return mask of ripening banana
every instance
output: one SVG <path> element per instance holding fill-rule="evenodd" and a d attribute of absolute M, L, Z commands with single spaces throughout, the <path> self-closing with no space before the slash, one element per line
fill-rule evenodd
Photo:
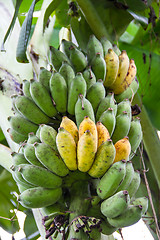
<path fill-rule="evenodd" d="M 126 173 L 126 161 L 122 160 L 122 161 L 117 162 L 113 164 L 103 176 L 98 184 L 97 188 L 97 192 L 98 196 L 102 199 L 106 199 L 111 196 L 115 193 L 119 186 L 119 185 L 124 178 Z"/>
<path fill-rule="evenodd" d="M 25 154 L 21 153 L 12 152 L 11 154 L 13 162 L 13 165 L 16 166 L 20 164 L 27 164 L 28 162 L 24 156 L 24 155 Z"/>
<path fill-rule="evenodd" d="M 30 82 L 29 81 L 25 79 L 24 81 L 23 79 L 22 86 L 22 90 L 24 95 L 32 100 L 31 94 L 30 91 Z"/>
<path fill-rule="evenodd" d="M 86 130 L 85 132 L 80 138 L 78 142 L 77 148 L 77 152 L 78 168 L 79 171 L 86 172 L 89 170 L 93 163 L 95 156 L 97 148 L 97 144 L 95 143 L 95 139 L 90 131 L 91 130 Z"/>
<path fill-rule="evenodd" d="M 104 142 L 109 139 L 110 139 L 110 136 L 107 128 L 99 121 L 96 123 L 97 132 L 98 136 L 98 146 L 96 147 L 98 147 Z"/>
<path fill-rule="evenodd" d="M 35 103 L 47 116 L 51 117 L 55 117 L 57 115 L 57 111 L 52 101 L 50 94 L 46 88 L 39 82 L 36 82 L 38 81 L 32 79 L 31 81 L 30 79 L 30 91 L 32 98 Z"/>
<path fill-rule="evenodd" d="M 117 77 L 116 77 L 114 82 L 108 87 L 114 91 L 114 89 L 118 86 L 120 86 L 127 74 L 129 66 L 130 61 L 128 56 L 125 50 L 123 50 L 121 54 L 119 56 L 119 67 L 117 75 Z"/>
<path fill-rule="evenodd" d="M 108 108 L 112 108 L 114 111 L 115 116 L 116 116 L 117 110 L 117 105 L 114 99 L 114 93 L 108 93 L 106 97 L 102 99 L 98 107 L 96 114 L 96 120 L 99 121 L 99 119 L 103 112 L 107 110 Z"/>
<path fill-rule="evenodd" d="M 129 117 L 127 112 L 123 112 L 122 114 L 118 115 L 117 115 L 116 119 L 116 123 L 114 131 L 112 137 L 113 142 L 115 143 L 119 140 L 123 138 L 128 135 L 130 127 L 131 121 L 130 117 Z"/>
<path fill-rule="evenodd" d="M 40 128 L 40 138 L 41 142 L 47 144 L 56 151 L 58 151 L 57 148 L 56 141 L 57 131 L 52 127 L 48 125 L 42 124 L 41 124 L 39 128 Z"/>
<path fill-rule="evenodd" d="M 57 202 L 60 198 L 62 194 L 62 190 L 60 187 L 55 189 L 51 189 L 40 187 L 33 187 L 35 188 L 31 188 L 24 191 L 18 196 L 18 200 L 21 204 L 23 206 L 27 208 L 40 208 L 48 206 L 53 204 Z"/>
<path fill-rule="evenodd" d="M 131 121 L 131 124 L 130 129 L 128 135 L 131 146 L 131 150 L 130 159 L 135 155 L 136 151 L 140 144 L 142 140 L 143 135 L 142 131 L 141 122 L 140 124 L 140 119 L 137 117 L 132 120 L 134 121 Z"/>
<path fill-rule="evenodd" d="M 137 191 L 140 185 L 141 180 L 140 176 L 140 172 L 137 170 L 135 171 L 134 172 L 133 178 L 130 184 L 127 188 L 126 190 L 128 191 L 131 199 L 135 196 L 135 194 Z"/>
<path fill-rule="evenodd" d="M 130 203 L 130 197 L 128 193 L 128 191 L 124 190 L 125 191 L 120 191 L 116 193 L 112 196 L 109 198 L 105 200 L 101 203 L 101 211 L 104 216 L 110 218 L 115 218 L 122 214 L 126 211 L 127 208 Z"/>
<path fill-rule="evenodd" d="M 145 215 L 146 211 L 147 213 L 148 205 L 148 198 L 146 197 L 141 197 L 137 198 L 132 201 L 132 205 L 136 205 L 134 206 L 139 205 L 143 206 L 142 207 L 142 216 Z"/>
<path fill-rule="evenodd" d="M 128 99 L 132 101 L 133 98 L 137 91 L 139 87 L 139 83 L 136 77 L 135 78 L 127 89 L 123 92 L 121 94 L 115 95 L 115 99 L 118 103 L 124 100 L 124 99 Z"/>
<path fill-rule="evenodd" d="M 124 137 L 124 138 L 117 141 L 114 146 L 115 146 L 116 151 L 116 155 L 114 161 L 115 162 L 117 162 L 123 160 L 127 160 L 129 157 L 131 151 L 131 147 L 128 137 Z"/>
<path fill-rule="evenodd" d="M 33 123 L 29 121 L 25 118 L 20 115 L 16 115 L 8 117 L 8 120 L 12 128 L 16 131 L 21 134 L 26 135 L 31 132 L 35 133 L 37 131 L 38 127 L 38 125 Z"/>
<path fill-rule="evenodd" d="M 87 116 L 94 122 L 95 122 L 95 118 L 93 109 L 91 104 L 81 93 L 78 97 L 78 99 L 75 106 L 75 115 L 77 127 L 79 128 L 80 123 L 82 122 L 85 116 Z"/>
<path fill-rule="evenodd" d="M 60 68 L 63 62 L 68 62 L 66 63 L 70 64 L 70 62 L 68 58 L 64 53 L 57 49 L 52 46 L 50 46 L 50 54 L 51 62 L 53 65 L 56 71 L 58 71 Z"/>
<path fill-rule="evenodd" d="M 40 163 L 35 154 L 35 149 L 33 144 L 28 144 L 28 143 L 23 146 L 24 151 L 24 155 L 27 161 L 31 164 L 42 167 L 44 166 Z"/>
<path fill-rule="evenodd" d="M 86 115 L 81 123 L 80 122 L 79 129 L 79 139 L 80 139 L 82 135 L 87 131 L 85 130 L 89 130 L 90 132 L 93 136 L 96 146 L 98 145 L 98 138 L 97 129 L 95 123 L 87 116 Z"/>
<path fill-rule="evenodd" d="M 40 71 L 38 77 L 38 81 L 45 87 L 46 87 L 47 90 L 50 91 L 49 85 L 49 81 L 51 77 L 52 73 L 52 72 L 43 67 L 40 67 Z"/>
<path fill-rule="evenodd" d="M 105 96 L 106 91 L 105 90 L 103 83 L 103 82 L 100 78 L 96 83 L 91 86 L 87 92 L 86 98 L 89 100 L 92 105 L 94 112 L 96 113 L 98 106 L 100 102 Z"/>
<path fill-rule="evenodd" d="M 103 81 L 104 81 L 106 74 L 106 64 L 104 58 L 102 57 L 100 53 L 97 53 L 93 59 L 92 60 L 90 66 L 91 64 L 92 71 L 93 71 L 95 75 L 97 80 L 100 79 Z"/>
<path fill-rule="evenodd" d="M 73 42 L 65 40 L 66 39 L 62 39 L 61 43 L 62 51 L 62 52 L 66 54 L 69 59 L 70 53 L 70 48 L 73 46 L 77 48 L 77 47 Z"/>
<path fill-rule="evenodd" d="M 25 164 L 21 164 L 17 166 L 17 170 L 21 173 L 23 178 L 30 184 L 37 186 L 48 188 L 57 188 L 61 186 L 62 184 L 62 179 L 58 176 L 53 173 L 47 169 L 35 165 Z"/>
<path fill-rule="evenodd" d="M 53 100 L 55 104 L 55 106 L 58 112 L 63 113 L 65 113 L 67 109 L 67 84 L 63 76 L 58 72 L 52 75 L 50 79 L 50 90 Z"/>
<path fill-rule="evenodd" d="M 62 119 L 60 126 L 61 127 L 62 127 L 70 133 L 74 139 L 74 140 L 77 145 L 79 137 L 78 129 L 75 123 L 70 119 L 66 116 L 63 116 Z"/>
<path fill-rule="evenodd" d="M 106 76 L 104 82 L 104 86 L 108 88 L 110 86 L 114 83 L 117 77 L 119 66 L 119 59 L 117 55 L 114 51 L 113 49 L 109 49 L 107 54 L 105 55 L 106 71 Z"/>
<path fill-rule="evenodd" d="M 69 114 L 74 115 L 75 113 L 75 105 L 78 99 L 78 95 L 81 94 L 84 96 L 86 95 L 86 90 L 87 88 L 85 79 L 83 77 L 82 73 L 77 73 L 75 78 L 72 81 L 70 85 L 68 96 L 68 101 L 67 110 Z"/>
<path fill-rule="evenodd" d="M 60 66 L 59 73 L 62 75 L 65 80 L 67 84 L 68 89 L 70 86 L 70 84 L 75 76 L 75 73 L 73 69 L 67 62 L 63 62 L 61 68 Z"/>
<path fill-rule="evenodd" d="M 108 52 L 109 49 L 112 49 L 112 45 L 110 41 L 105 37 L 102 37 L 100 40 L 101 43 L 103 48 L 104 58 Z"/>
<path fill-rule="evenodd" d="M 34 143 L 36 157 L 37 157 L 40 162 L 48 169 L 57 175 L 62 177 L 67 175 L 69 171 L 62 159 L 60 155 L 48 145 L 44 143 L 36 143 L 35 145 Z"/>
<path fill-rule="evenodd" d="M 115 117 L 113 108 L 109 108 L 103 112 L 99 119 L 100 123 L 101 121 L 103 125 L 107 128 L 110 135 L 111 137 L 115 128 L 116 123 L 116 119 Z"/>
<path fill-rule="evenodd" d="M 101 42 L 93 35 L 91 35 L 88 42 L 87 47 L 87 57 L 89 64 L 98 52 L 99 53 L 100 53 L 103 58 L 103 48 Z"/>
<path fill-rule="evenodd" d="M 77 170 L 77 151 L 76 144 L 73 137 L 70 132 L 69 132 L 62 127 L 61 126 L 58 130 L 58 133 L 56 137 L 56 142 L 59 153 L 68 169 L 72 171 Z"/>
<path fill-rule="evenodd" d="M 41 110 L 34 102 L 25 96 L 16 96 L 15 103 L 15 105 L 20 114 L 32 122 L 36 124 L 47 123 L 51 122 L 51 119 L 43 112 Z"/>
<path fill-rule="evenodd" d="M 134 174 L 134 169 L 133 165 L 131 161 L 127 161 L 126 164 L 126 174 L 124 179 L 119 186 L 117 190 L 117 191 L 126 190 L 130 184 L 133 178 Z"/>
<path fill-rule="evenodd" d="M 27 143 L 30 144 L 34 144 L 36 142 L 40 142 L 40 139 L 32 132 L 28 134 L 28 138 Z"/>
<path fill-rule="evenodd" d="M 76 73 L 79 72 L 81 72 L 86 68 L 87 64 L 87 60 L 85 55 L 77 48 L 73 46 L 71 46 L 70 49 L 70 60 Z"/>
<path fill-rule="evenodd" d="M 25 141 L 28 137 L 27 135 L 23 135 L 19 133 L 12 128 L 8 128 L 10 129 L 7 129 L 7 133 L 8 132 L 10 137 L 14 142 L 19 144 Z"/>
<path fill-rule="evenodd" d="M 129 205 L 127 209 L 122 214 L 115 218 L 107 218 L 108 222 L 113 226 L 119 228 L 121 228 L 129 226 L 134 224 L 140 220 L 142 215 L 142 209 L 143 209 L 141 205 L 133 206 L 135 205 Z"/>
<path fill-rule="evenodd" d="M 100 145 L 98 149 L 96 154 L 95 159 L 88 173 L 91 177 L 98 178 L 103 176 L 108 169 L 112 164 L 114 160 L 115 156 L 116 153 L 115 148 L 113 144 L 111 139 L 108 139 Z"/>
<path fill-rule="evenodd" d="M 92 70 L 91 71 L 91 66 L 90 66 L 86 67 L 86 69 L 82 72 L 84 73 L 82 73 L 87 85 L 87 90 L 94 84 L 96 83 L 96 77 Z"/>
<path fill-rule="evenodd" d="M 129 100 L 127 99 L 125 99 L 117 105 L 117 116 L 123 113 L 123 112 L 127 112 L 127 113 L 129 117 L 131 122 L 132 115 L 131 104 Z"/>
<path fill-rule="evenodd" d="M 126 76 L 121 83 L 116 85 L 116 83 L 114 87 L 112 86 L 111 90 L 116 94 L 120 94 L 126 90 L 130 85 L 134 79 L 136 75 L 137 71 L 137 69 L 135 63 L 133 59 L 130 59 L 130 62 L 127 74 L 126 75 Z"/>

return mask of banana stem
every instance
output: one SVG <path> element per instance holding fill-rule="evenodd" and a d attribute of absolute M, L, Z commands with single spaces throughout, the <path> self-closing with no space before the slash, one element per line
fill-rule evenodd
<path fill-rule="evenodd" d="M 110 36 L 104 24 L 96 10 L 94 6 L 90 0 L 77 0 L 77 2 L 81 9 L 83 13 L 85 18 L 93 32 L 99 39 L 105 36 L 108 40 L 112 41 Z"/>
<path fill-rule="evenodd" d="M 142 105 L 142 100 L 139 94 L 136 94 L 134 98 L 134 99 L 133 103 L 138 104 L 141 108 L 142 111 L 141 111 L 140 115 L 142 128 L 143 134 L 143 140 L 144 146 L 148 156 L 156 178 L 156 180 L 160 190 L 160 182 L 159 165 L 160 147 L 160 141 L 156 130 L 153 126 L 150 120 L 146 110 L 143 104 Z"/>

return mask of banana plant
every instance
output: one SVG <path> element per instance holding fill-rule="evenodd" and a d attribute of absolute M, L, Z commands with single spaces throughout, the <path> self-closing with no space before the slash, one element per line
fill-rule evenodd
<path fill-rule="evenodd" d="M 1 47 L 0 62 L 0 101 L 1 99 L 0 110 L 1 115 L 0 122 L 1 131 L 0 160 L 1 170 L 0 181 L 6 182 L 6 191 L 0 188 L 1 198 L 1 205 L 7 212 L 1 211 L 0 225 L 6 230 L 14 234 L 19 228 L 15 217 L 11 216 L 9 210 L 15 207 L 27 213 L 25 229 L 27 237 L 33 234 L 33 237 L 28 239 L 36 239 L 39 233 L 44 240 L 46 233 L 42 224 L 42 218 L 43 212 L 34 208 L 32 212 L 23 207 L 19 207 L 15 198 L 16 194 L 10 195 L 13 191 L 18 194 L 18 190 L 16 185 L 10 174 L 12 163 L 11 153 L 19 151 L 19 145 L 14 142 L 10 137 L 8 131 L 10 124 L 7 118 L 13 115 L 12 110 L 11 95 L 16 94 L 21 94 L 21 84 L 24 79 L 37 79 L 42 68 L 51 68 L 51 64 L 49 56 L 49 46 L 60 47 L 61 39 L 71 40 L 80 47 L 85 54 L 87 51 L 87 45 L 90 35 L 95 35 L 99 41 L 102 37 L 106 37 L 114 46 L 115 51 L 119 49 L 126 50 L 130 58 L 134 58 L 137 68 L 137 76 L 140 86 L 133 103 L 134 105 L 138 104 L 141 112 L 140 115 L 143 134 L 143 149 L 140 149 L 133 159 L 134 166 L 141 172 L 142 181 L 137 196 L 145 195 L 149 196 L 149 207 L 144 221 L 155 239 L 160 239 L 160 232 L 158 224 L 160 220 L 159 208 L 160 178 L 159 170 L 160 142 L 157 132 L 160 128 L 159 115 L 160 117 L 159 100 L 159 71 L 160 53 L 158 44 L 160 35 L 158 13 L 158 5 L 157 1 L 144 1 L 136 0 L 136 3 L 130 0 L 111 1 L 79 0 L 74 1 L 60 0 L 43 0 L 23 1 L 19 0 L 15 1 L 8 0 L 6 1 L 0 0 L 0 12 L 3 20 L 0 24 L 3 34 L 3 38 L 0 43 Z M 84 196 L 89 196 L 81 181 L 73 186 L 74 200 L 72 210 L 83 212 L 83 208 L 88 208 L 88 203 L 84 204 Z M 35 219 L 37 227 L 34 225 L 33 229 L 29 229 L 26 222 Z M 102 234 L 100 239 L 114 239 L 113 235 L 107 236 Z M 10 221 L 6 222 L 5 218 Z"/>

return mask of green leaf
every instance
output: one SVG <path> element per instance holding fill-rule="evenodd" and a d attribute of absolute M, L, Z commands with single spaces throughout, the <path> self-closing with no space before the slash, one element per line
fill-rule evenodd
<path fill-rule="evenodd" d="M 32 240 L 36 240 L 39 236 L 39 232 L 34 218 L 31 210 L 28 210 L 24 213 L 26 213 L 26 218 L 24 224 L 24 231 L 27 238 L 28 239 Z"/>
<path fill-rule="evenodd" d="M 12 31 L 15 24 L 16 19 L 18 15 L 19 8 L 22 2 L 22 0 L 17 0 L 16 3 L 15 10 L 12 20 L 8 29 L 3 40 L 2 46 L 1 47 L 1 51 L 5 51 L 4 46 L 5 43 L 9 35 L 9 33 L 10 35 Z"/>
<path fill-rule="evenodd" d="M 128 44 L 120 43 L 120 47 L 121 49 L 125 49 L 127 52 L 129 57 L 134 59 L 137 67 L 137 76 L 139 80 L 140 86 L 139 90 L 139 94 L 143 96 L 143 103 L 145 106 L 148 112 L 150 118 L 154 127 L 160 130 L 160 107 L 159 109 L 160 97 L 159 93 L 160 85 L 159 77 L 160 75 L 160 56 L 148 50 L 143 49 L 138 46 L 133 46 Z"/>
<path fill-rule="evenodd" d="M 70 16 L 68 15 L 69 5 L 67 4 L 67 0 L 63 0 L 56 9 L 55 12 L 56 18 L 58 22 L 61 26 L 67 27 L 69 25 L 70 21 Z"/>
<path fill-rule="evenodd" d="M 22 26 L 19 37 L 17 48 L 16 57 L 17 61 L 23 63 L 27 63 L 29 62 L 26 55 L 26 51 L 29 38 L 30 34 L 32 21 L 33 13 L 35 5 L 35 3 L 39 0 L 33 0 L 32 4 L 24 21 L 22 25 Z"/>
<path fill-rule="evenodd" d="M 46 9 L 44 16 L 43 25 L 43 33 L 45 29 L 45 28 L 47 24 L 47 22 L 50 16 L 56 9 L 62 1 L 63 0 L 53 0 Z"/>

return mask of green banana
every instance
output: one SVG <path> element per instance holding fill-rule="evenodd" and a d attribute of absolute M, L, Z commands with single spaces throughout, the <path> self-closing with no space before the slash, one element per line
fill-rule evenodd
<path fill-rule="evenodd" d="M 27 135 L 23 135 L 19 133 L 12 128 L 8 128 L 10 129 L 7 129 L 7 133 L 8 132 L 10 137 L 14 142 L 19 144 L 25 141 L 28 137 Z"/>
<path fill-rule="evenodd" d="M 25 79 L 24 81 L 23 79 L 22 86 L 22 90 L 24 95 L 32 100 L 31 94 L 30 91 L 30 82 L 29 81 Z"/>
<path fill-rule="evenodd" d="M 30 144 L 34 144 L 36 142 L 40 142 L 40 139 L 32 132 L 28 134 L 28 138 L 27 143 Z"/>
<path fill-rule="evenodd" d="M 108 222 L 113 226 L 119 228 L 121 228 L 129 226 L 134 224 L 140 220 L 142 215 L 142 209 L 143 209 L 141 205 L 136 206 L 132 205 L 129 205 L 125 212 L 119 216 L 115 218 L 107 218 Z"/>
<path fill-rule="evenodd" d="M 93 71 L 95 75 L 97 80 L 99 79 L 103 79 L 101 80 L 104 81 L 106 74 L 106 64 L 104 59 L 101 55 L 100 53 L 97 53 L 93 59 L 92 60 L 90 66 L 91 64 L 92 71 Z"/>
<path fill-rule="evenodd" d="M 35 133 L 37 131 L 38 127 L 38 125 L 33 123 L 29 121 L 25 118 L 20 115 L 16 115 L 8 117 L 8 121 L 10 122 L 12 128 L 19 133 L 23 135 L 27 135 L 28 133 L 33 132 Z"/>
<path fill-rule="evenodd" d="M 105 89 L 103 83 L 103 81 L 99 79 L 96 83 L 91 86 L 87 92 L 86 98 L 89 100 L 92 105 L 94 112 L 96 113 L 98 106 L 101 100 L 105 97 L 105 92 L 106 94 Z"/>
<path fill-rule="evenodd" d="M 27 189 L 32 188 L 28 185 L 29 186 L 25 185 L 22 185 L 22 184 L 17 182 L 18 189 L 20 193 L 21 193 Z"/>
<path fill-rule="evenodd" d="M 21 165 L 17 166 L 18 171 L 22 174 L 22 177 L 30 184 L 37 186 L 48 188 L 57 188 L 61 186 L 62 184 L 62 179 L 58 176 L 57 176 L 53 173 L 43 167 L 35 166 L 37 165 L 23 164 L 19 164 Z"/>
<path fill-rule="evenodd" d="M 71 46 L 70 49 L 70 60 L 76 73 L 79 72 L 83 71 L 86 68 L 87 64 L 87 60 L 85 55 L 77 48 L 73 46 Z"/>
<path fill-rule="evenodd" d="M 140 144 L 142 140 L 143 135 L 140 121 L 141 120 L 137 117 L 132 120 L 134 121 L 131 121 L 131 124 L 130 129 L 128 135 L 131 146 L 131 150 L 130 159 L 135 156 L 136 151 Z"/>
<path fill-rule="evenodd" d="M 51 77 L 52 73 L 52 72 L 47 70 L 46 68 L 42 67 L 40 67 L 40 71 L 38 77 L 38 81 L 44 86 L 45 86 L 48 91 L 50 90 L 49 85 L 49 81 Z"/>
<path fill-rule="evenodd" d="M 83 77 L 82 73 L 77 73 L 75 77 L 72 81 L 70 85 L 68 96 L 68 103 L 67 110 L 69 114 L 74 115 L 75 113 L 75 105 L 78 99 L 78 95 L 81 94 L 84 96 L 86 95 L 86 90 L 87 88 L 85 80 Z"/>
<path fill-rule="evenodd" d="M 124 190 L 125 191 L 120 191 L 116 193 L 112 196 L 109 198 L 105 200 L 101 203 L 101 211 L 104 216 L 110 218 L 114 218 L 122 214 L 127 208 L 130 202 L 130 197 L 128 193 L 128 191 Z"/>
<path fill-rule="evenodd" d="M 115 44 L 114 43 L 112 47 L 114 51 L 118 56 L 122 53 L 121 52 L 117 45 Z"/>
<path fill-rule="evenodd" d="M 96 84 L 96 79 L 95 75 L 91 69 L 91 66 L 88 66 L 83 72 L 83 76 L 86 82 L 87 86 L 87 91 L 95 82 Z"/>
<path fill-rule="evenodd" d="M 127 99 L 125 99 L 117 105 L 117 116 L 123 113 L 123 112 L 127 112 L 127 113 L 129 117 L 131 122 L 132 115 L 131 104 L 129 100 Z"/>
<path fill-rule="evenodd" d="M 132 205 L 136 205 L 134 206 L 139 205 L 143 206 L 142 207 L 142 216 L 145 215 L 146 211 L 147 213 L 148 205 L 148 198 L 146 197 L 140 197 L 133 200 L 135 201 L 132 201 Z"/>
<path fill-rule="evenodd" d="M 116 231 L 117 229 L 118 228 L 114 227 L 108 223 L 110 222 L 107 221 L 107 219 L 103 220 L 102 221 L 102 222 L 100 226 L 102 234 L 106 235 L 110 235 Z"/>
<path fill-rule="evenodd" d="M 113 108 L 109 108 L 103 112 L 99 119 L 100 123 L 101 121 L 102 123 L 107 129 L 111 137 L 115 128 L 116 123 L 116 119 L 115 117 Z"/>
<path fill-rule="evenodd" d="M 96 178 L 102 177 L 111 165 L 113 163 L 115 156 L 116 153 L 115 148 L 113 144 L 111 138 L 100 145 L 98 149 L 96 154 L 95 159 L 89 171 L 88 172 L 89 175 Z"/>
<path fill-rule="evenodd" d="M 62 194 L 62 190 L 61 188 L 51 189 L 40 187 L 33 187 L 35 188 L 31 188 L 24 191 L 19 195 L 18 200 L 21 204 L 23 206 L 27 208 L 40 208 L 48 206 L 53 204 L 57 202 L 61 196 Z"/>
<path fill-rule="evenodd" d="M 62 76 L 63 76 L 67 84 L 68 89 L 70 86 L 70 84 L 75 76 L 75 73 L 73 69 L 68 63 L 64 62 L 63 61 L 61 68 L 60 66 L 59 72 L 61 75 Z"/>
<path fill-rule="evenodd" d="M 77 47 L 73 42 L 65 40 L 66 39 L 62 39 L 62 40 L 61 44 L 63 53 L 65 53 L 69 59 L 70 55 L 70 49 L 73 45 L 76 49 Z"/>
<path fill-rule="evenodd" d="M 29 143 L 25 144 L 23 148 L 24 148 L 24 155 L 27 161 L 31 164 L 42 167 L 43 165 L 40 163 L 35 154 L 35 149 L 33 144 L 27 144 Z"/>
<path fill-rule="evenodd" d="M 134 169 L 133 165 L 131 161 L 127 161 L 126 164 L 126 174 L 124 179 L 119 186 L 117 190 L 117 191 L 126 190 L 130 184 L 133 178 L 134 174 Z"/>
<path fill-rule="evenodd" d="M 15 100 L 15 105 L 20 114 L 32 122 L 36 124 L 47 123 L 48 123 L 52 120 L 46 115 L 45 115 L 33 101 L 28 98 L 24 96 L 17 96 Z"/>
<path fill-rule="evenodd" d="M 26 159 L 27 158 L 25 158 L 23 153 L 19 153 L 13 152 L 11 154 L 13 162 L 13 165 L 16 166 L 20 164 L 27 164 L 28 163 Z"/>
<path fill-rule="evenodd" d="M 27 188 L 31 188 L 35 186 L 29 183 L 25 180 L 20 172 L 19 172 L 17 167 L 19 166 L 14 167 L 16 166 L 12 166 L 11 169 L 13 170 L 12 174 L 13 178 L 16 182 L 16 183 L 20 184 L 25 187 Z"/>
<path fill-rule="evenodd" d="M 126 173 L 126 161 L 122 160 L 121 161 L 114 163 L 108 170 L 101 179 L 99 183 L 98 182 L 97 191 L 98 196 L 102 199 L 105 199 L 111 196 L 115 193 L 119 186 L 121 182 L 124 178 Z"/>
<path fill-rule="evenodd" d="M 49 145 L 52 148 L 56 151 L 58 152 L 56 144 L 56 140 L 57 132 L 53 127 L 43 124 L 41 124 L 40 127 L 40 138 L 41 142 L 42 142 Z"/>
<path fill-rule="evenodd" d="M 58 73 L 54 73 L 50 79 L 50 91 L 54 102 L 57 110 L 58 112 L 65 113 L 67 108 L 67 86 L 66 82 L 64 78 L 61 74 L 57 72 Z"/>
<path fill-rule="evenodd" d="M 49 92 L 48 91 L 41 83 L 34 80 L 30 80 L 30 90 L 32 98 L 35 103 L 47 116 L 51 117 L 55 117 L 57 115 L 57 111 L 53 103 Z"/>
<path fill-rule="evenodd" d="M 70 63 L 70 62 L 68 58 L 64 53 L 57 49 L 52 46 L 50 46 L 50 54 L 51 62 L 53 65 L 56 71 L 57 71 L 59 70 L 61 66 L 64 61 L 68 63 L 69 65 Z"/>
<path fill-rule="evenodd" d="M 140 185 L 141 180 L 140 176 L 140 172 L 138 170 L 134 171 L 134 173 L 133 178 L 130 184 L 127 188 L 126 190 L 127 190 L 129 194 L 131 199 L 135 196 L 135 194 L 137 191 Z"/>
<path fill-rule="evenodd" d="M 85 116 L 87 116 L 94 122 L 95 122 L 95 118 L 93 108 L 90 102 L 81 94 L 80 94 L 77 101 L 75 105 L 75 115 L 77 127 L 79 127 L 80 123 L 83 121 Z"/>
<path fill-rule="evenodd" d="M 101 42 L 93 35 L 91 35 L 88 42 L 87 47 L 87 54 L 88 62 L 90 63 L 97 53 L 100 53 L 103 58 L 103 48 Z"/>
<path fill-rule="evenodd" d="M 125 99 L 131 99 L 131 102 L 133 98 L 137 91 L 139 87 L 139 83 L 137 79 L 138 78 L 135 78 L 130 85 L 125 91 L 120 94 L 115 94 L 115 99 L 118 103 L 124 100 Z"/>
<path fill-rule="evenodd" d="M 114 99 L 114 93 L 108 93 L 106 97 L 101 100 L 96 113 L 96 121 L 99 121 L 99 119 L 103 112 L 107 110 L 108 108 L 112 108 L 114 111 L 115 116 L 116 116 L 117 110 L 117 105 Z"/>
<path fill-rule="evenodd" d="M 108 49 L 112 49 L 112 47 L 113 47 L 111 43 L 106 37 L 102 37 L 100 40 L 101 43 L 103 48 L 104 58 L 105 56 L 108 52 Z"/>
<path fill-rule="evenodd" d="M 130 127 L 131 122 L 130 117 L 129 117 L 127 112 L 123 112 L 123 113 L 117 116 L 116 119 L 116 123 L 114 131 L 112 137 L 113 142 L 115 143 L 119 140 L 123 138 L 128 135 Z"/>
<path fill-rule="evenodd" d="M 48 145 L 44 143 L 36 143 L 35 145 L 34 143 L 36 157 L 37 157 L 40 162 L 48 169 L 59 176 L 66 176 L 69 172 L 69 171 L 59 154 Z"/>

